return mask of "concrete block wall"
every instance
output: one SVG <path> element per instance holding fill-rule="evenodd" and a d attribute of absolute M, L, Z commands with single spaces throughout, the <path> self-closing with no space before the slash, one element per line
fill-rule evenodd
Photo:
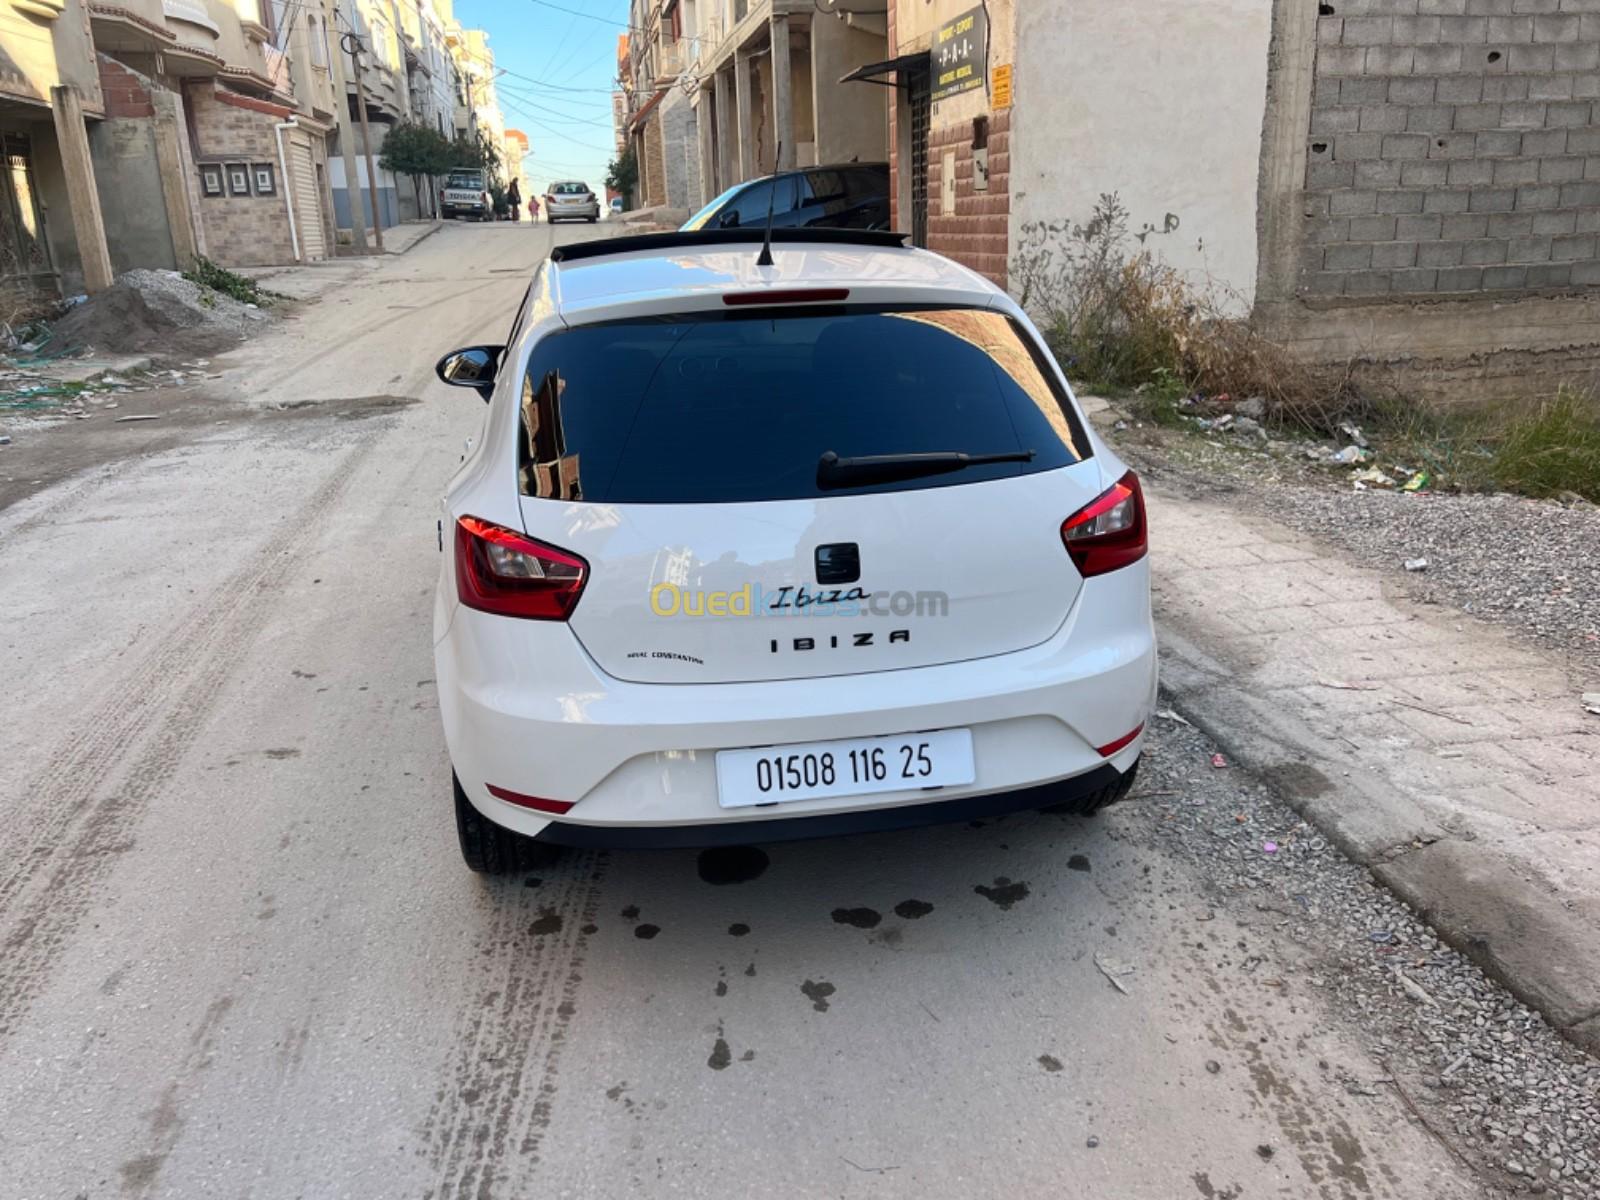
<path fill-rule="evenodd" d="M 1296 291 L 1305 298 L 1511 294 L 1584 287 L 1600 279 L 1600 0 L 1323 0 L 1316 23 L 1315 69 L 1306 158 L 1304 226 Z"/>

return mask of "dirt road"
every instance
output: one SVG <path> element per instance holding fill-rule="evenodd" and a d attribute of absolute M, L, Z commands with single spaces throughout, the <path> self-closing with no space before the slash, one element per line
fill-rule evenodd
<path fill-rule="evenodd" d="M 322 269 L 319 298 L 279 330 L 223 360 L 222 389 L 256 410 L 314 400 L 276 419 L 197 423 L 187 440 L 49 485 L 0 512 L 0 649 L 8 701 L 0 746 L 0 1185 L 7 1197 L 471 1197 L 722 1196 L 1469 1197 L 1490 1194 L 1387 1086 L 1378 1043 L 1303 977 L 1333 929 L 1313 923 L 1296 943 L 1265 936 L 1248 894 L 1218 900 L 1201 867 L 1145 832 L 1155 798 L 1090 823 L 1047 816 L 738 853 L 597 853 L 537 877 L 485 885 L 459 864 L 432 679 L 428 604 L 437 564 L 436 497 L 483 412 L 474 395 L 432 381 L 433 360 L 452 345 L 501 337 L 549 231 L 501 226 L 450 226 L 402 258 Z"/>

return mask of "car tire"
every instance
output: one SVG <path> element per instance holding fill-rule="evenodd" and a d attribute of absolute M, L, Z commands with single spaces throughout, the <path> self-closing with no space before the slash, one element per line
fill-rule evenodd
<path fill-rule="evenodd" d="M 464 863 L 475 873 L 491 876 L 501 876 L 520 870 L 533 869 L 550 865 L 561 857 L 562 848 L 533 840 L 494 823 L 478 812 L 466 795 L 457 777 L 451 772 L 458 840 Z"/>
<path fill-rule="evenodd" d="M 1114 782 L 1098 792 L 1056 805 L 1048 806 L 1040 810 L 1048 813 L 1086 817 L 1094 816 L 1105 808 L 1126 798 L 1133 786 L 1136 779 L 1141 759 L 1136 759 L 1133 765 Z"/>

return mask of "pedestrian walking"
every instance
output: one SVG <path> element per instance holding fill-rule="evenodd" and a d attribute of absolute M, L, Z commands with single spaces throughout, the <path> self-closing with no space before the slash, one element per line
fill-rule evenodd
<path fill-rule="evenodd" d="M 520 181 L 512 178 L 507 195 L 507 199 L 510 207 L 511 221 L 516 222 L 520 221 L 520 209 L 522 201 L 520 190 Z"/>

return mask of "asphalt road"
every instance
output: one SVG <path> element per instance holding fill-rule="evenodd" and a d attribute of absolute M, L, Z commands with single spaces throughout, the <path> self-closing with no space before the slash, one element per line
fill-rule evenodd
<path fill-rule="evenodd" d="M 284 285 L 318 297 L 290 322 L 224 359 L 216 426 L 197 423 L 186 440 L 70 476 L 0 511 L 0 660 L 7 701 L 0 742 L 0 1189 L 6 1197 L 1074 1197 L 1469 1197 L 1483 1194 L 1461 1165 L 1390 1097 L 1353 1096 L 1327 1076 L 1328 1061 L 1383 1073 L 1349 1020 L 1308 993 L 1239 986 L 1224 951 L 1251 935 L 1222 910 L 1197 934 L 1193 867 L 1131 836 L 1125 815 L 1085 822 L 1049 816 L 706 856 L 688 852 L 589 854 L 533 878 L 484 884 L 459 863 L 432 678 L 429 618 L 437 495 L 483 412 L 475 396 L 433 382 L 433 360 L 452 345 L 498 338 L 551 234 L 545 227 L 450 226 L 403 257 L 303 272 Z M 229 407 L 302 405 L 272 420 L 225 420 Z"/>

